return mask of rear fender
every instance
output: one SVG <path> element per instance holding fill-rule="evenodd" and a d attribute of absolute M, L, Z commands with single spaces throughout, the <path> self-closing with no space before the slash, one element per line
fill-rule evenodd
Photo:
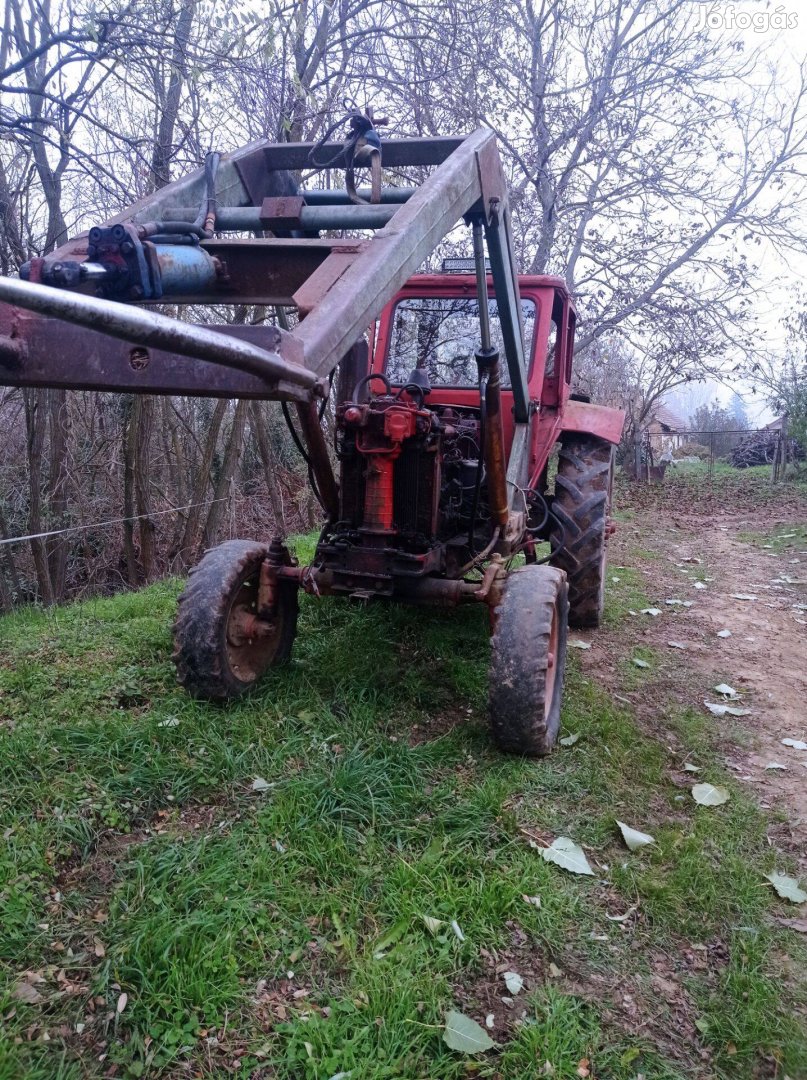
<path fill-rule="evenodd" d="M 570 399 L 565 404 L 562 417 L 562 431 L 589 434 L 608 442 L 617 445 L 621 440 L 626 413 L 622 410 Z"/>

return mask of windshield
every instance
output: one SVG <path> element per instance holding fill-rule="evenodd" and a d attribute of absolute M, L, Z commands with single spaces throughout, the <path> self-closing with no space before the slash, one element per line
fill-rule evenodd
<path fill-rule="evenodd" d="M 394 308 L 389 352 L 386 365 L 386 374 L 393 384 L 404 384 L 413 368 L 425 369 L 432 385 L 446 385 L 460 387 L 476 387 L 478 380 L 475 352 L 480 346 L 479 311 L 477 299 L 444 297 L 414 297 L 400 300 Z M 501 375 L 502 387 L 510 387 L 509 374 L 503 353 L 503 343 L 497 303 L 491 298 L 488 302 L 492 345 L 502 353 Z M 525 341 L 525 356 L 531 355 L 536 312 L 534 300 L 521 299 Z"/>

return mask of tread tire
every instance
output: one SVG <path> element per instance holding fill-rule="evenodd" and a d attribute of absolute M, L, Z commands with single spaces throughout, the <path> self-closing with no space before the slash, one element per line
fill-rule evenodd
<path fill-rule="evenodd" d="M 512 571 L 507 578 L 500 603 L 495 610 L 495 628 L 491 640 L 491 660 L 488 710 L 492 735 L 499 748 L 506 752 L 534 757 L 547 755 L 556 743 L 560 727 L 560 714 L 565 670 L 568 609 L 568 589 L 565 574 L 560 570 L 544 565 L 527 565 Z M 548 661 L 551 642 L 554 655 L 553 676 Z"/>
<path fill-rule="evenodd" d="M 607 530 L 610 508 L 614 469 L 614 449 L 611 444 L 592 436 L 572 436 L 564 439 L 561 445 L 552 511 L 563 527 L 554 522 L 550 535 L 551 565 L 566 571 L 569 585 L 569 625 L 574 628 L 597 628 L 601 622 L 604 599 Z"/>
<path fill-rule="evenodd" d="M 280 585 L 274 632 L 257 646 L 250 645 L 252 666 L 247 677 L 234 662 L 227 636 L 231 608 L 242 589 L 256 587 L 261 565 L 268 552 L 267 546 L 252 541 L 230 540 L 208 551 L 190 574 L 187 586 L 179 598 L 174 630 L 174 657 L 178 681 L 193 698 L 217 701 L 232 700 L 252 689 L 266 670 L 289 659 L 296 631 L 298 604 L 297 588 L 293 585 Z"/>

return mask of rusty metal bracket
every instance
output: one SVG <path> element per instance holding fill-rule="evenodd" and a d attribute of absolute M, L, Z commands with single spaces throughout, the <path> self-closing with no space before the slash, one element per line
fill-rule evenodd
<path fill-rule="evenodd" d="M 266 228 L 273 231 L 281 230 L 302 229 L 301 217 L 305 201 L 303 196 L 284 196 L 282 197 L 268 197 L 263 200 L 260 212 L 260 222 Z"/>

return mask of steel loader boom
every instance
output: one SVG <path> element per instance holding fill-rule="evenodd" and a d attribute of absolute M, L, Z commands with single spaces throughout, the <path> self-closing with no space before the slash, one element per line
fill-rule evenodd
<path fill-rule="evenodd" d="M 473 213 L 485 221 L 498 293 L 514 302 L 517 295 L 505 182 L 493 133 L 481 128 L 467 137 L 393 140 L 383 143 L 383 166 L 390 169 L 437 166 L 418 189 L 395 189 L 378 205 L 348 203 L 345 191 L 299 190 L 292 175 L 311 168 L 311 158 L 333 161 L 343 149 L 342 145 L 256 143 L 221 158 L 210 190 L 204 169 L 176 181 L 25 268 L 28 284 L 0 278 L 0 384 L 308 400 L 322 394 L 322 381 L 372 324 L 388 301 L 463 216 Z M 252 348 L 232 348 L 215 338 L 178 319 L 172 336 L 166 322 L 149 313 L 146 305 L 160 303 L 203 305 L 250 304 L 296 307 L 304 319 L 291 331 L 228 324 L 203 327 L 248 343 Z M 521 336 L 515 302 L 508 318 L 508 361 L 521 388 L 519 411 L 526 412 Z M 174 233 L 192 207 L 207 204 L 210 191 L 215 202 L 214 230 L 248 234 L 224 237 L 202 228 Z M 372 239 L 320 239 L 318 230 L 374 229 Z M 66 332 L 61 320 L 82 328 L 80 333 Z M 105 337 L 138 345 L 136 352 Z M 97 304 L 83 303 L 81 297 L 100 298 Z"/>

